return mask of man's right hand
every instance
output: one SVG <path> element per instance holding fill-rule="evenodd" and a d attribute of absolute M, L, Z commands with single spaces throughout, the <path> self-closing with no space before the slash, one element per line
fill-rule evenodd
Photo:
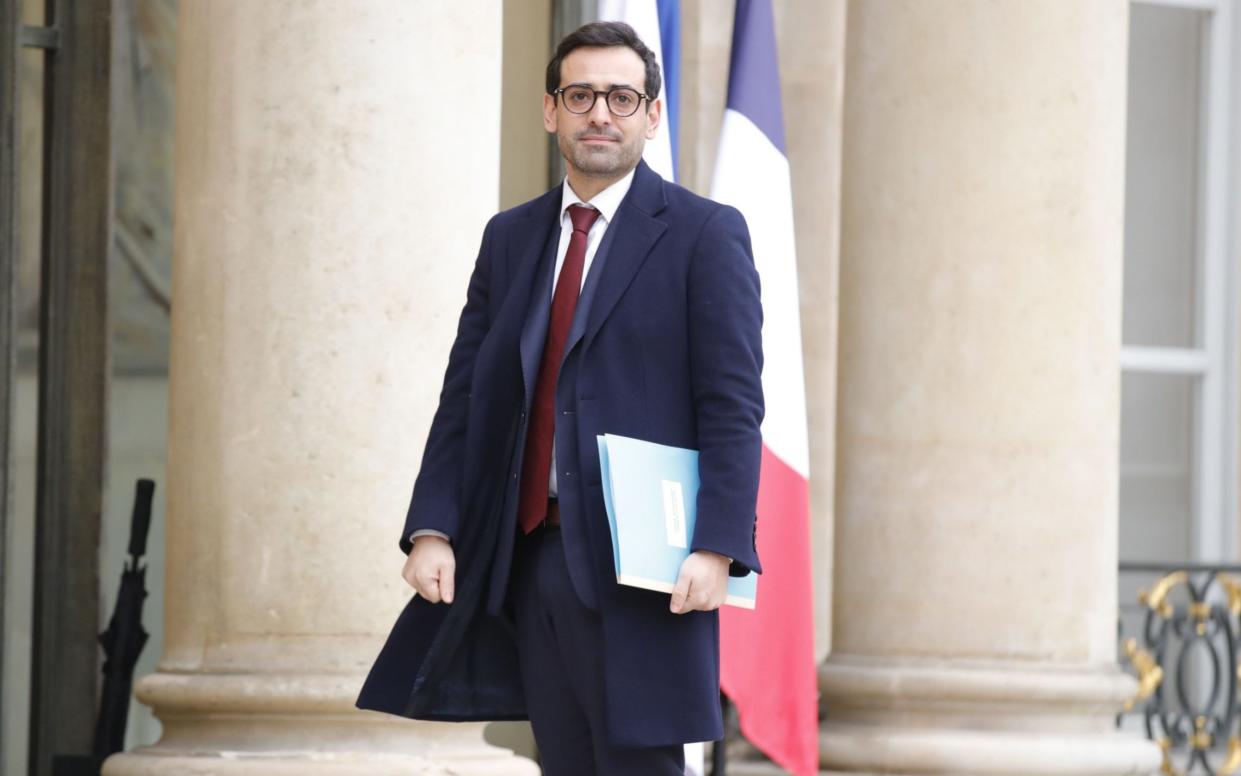
<path fill-rule="evenodd" d="M 455 591 L 455 557 L 450 542 L 437 536 L 423 535 L 416 539 L 402 571 L 402 575 L 406 582 L 413 587 L 416 593 L 431 603 L 452 603 Z"/>

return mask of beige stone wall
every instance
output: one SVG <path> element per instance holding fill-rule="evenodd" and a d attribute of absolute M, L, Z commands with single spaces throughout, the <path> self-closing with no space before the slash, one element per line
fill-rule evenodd
<path fill-rule="evenodd" d="M 551 39 L 551 0 L 505 0 L 503 7 L 503 63 L 501 107 L 500 190 L 500 209 L 509 208 L 542 194 L 549 188 L 548 163 L 550 144 L 542 123 L 542 97 L 545 92 L 544 73 L 554 43 Z"/>

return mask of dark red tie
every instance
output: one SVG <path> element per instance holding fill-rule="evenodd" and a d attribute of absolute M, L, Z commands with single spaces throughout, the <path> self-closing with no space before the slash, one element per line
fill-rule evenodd
<path fill-rule="evenodd" d="M 553 296 L 548 329 L 532 405 L 523 461 L 518 518 L 523 534 L 532 531 L 547 516 L 551 459 L 554 437 L 555 397 L 559 371 L 579 295 L 589 230 L 600 213 L 595 209 L 572 204 L 568 209 L 573 229 L 562 267 L 557 280 Z"/>

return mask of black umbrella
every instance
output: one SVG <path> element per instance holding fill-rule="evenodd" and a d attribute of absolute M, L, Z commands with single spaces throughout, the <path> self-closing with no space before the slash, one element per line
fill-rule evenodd
<path fill-rule="evenodd" d="M 137 483 L 129 546 L 129 559 L 123 572 L 115 607 L 108 628 L 98 636 L 105 655 L 103 687 L 94 740 L 94 755 L 104 757 L 123 750 L 126 725 L 135 665 L 149 637 L 141 622 L 143 604 L 147 594 L 145 583 L 146 565 L 138 565 L 145 554 L 155 482 L 149 479 L 139 479 Z"/>

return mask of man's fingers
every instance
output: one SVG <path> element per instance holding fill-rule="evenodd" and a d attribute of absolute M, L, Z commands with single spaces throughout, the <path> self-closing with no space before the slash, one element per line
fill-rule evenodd
<path fill-rule="evenodd" d="M 707 600 L 701 589 L 695 586 L 692 590 L 691 594 L 687 599 L 686 609 L 692 611 L 699 611 L 704 610 Z"/>
<path fill-rule="evenodd" d="M 455 581 L 454 577 L 455 571 L 454 565 L 446 564 L 439 570 L 439 588 L 443 601 L 448 604 L 452 603 L 455 591 Z"/>
<path fill-rule="evenodd" d="M 415 593 L 431 603 L 451 603 L 455 595 L 455 558 L 448 542 L 437 537 L 424 536 L 419 538 L 410 554 L 402 571 L 402 575 L 406 582 L 414 588 Z"/>
<path fill-rule="evenodd" d="M 690 593 L 691 583 L 691 578 L 687 575 L 683 573 L 679 577 L 672 594 L 670 605 L 670 612 L 679 614 L 686 610 L 685 605 Z"/>
<path fill-rule="evenodd" d="M 433 581 L 420 588 L 424 598 L 431 603 L 439 603 L 441 599 L 441 592 L 438 582 Z"/>
<path fill-rule="evenodd" d="M 431 603 L 439 603 L 441 596 L 441 592 L 438 580 L 433 574 L 423 571 L 421 571 L 415 575 L 417 584 L 415 586 L 416 591 L 425 599 Z"/>
<path fill-rule="evenodd" d="M 417 591 L 416 565 L 414 563 L 414 559 L 411 552 L 411 556 L 407 558 L 402 569 L 401 574 L 403 580 Z"/>

